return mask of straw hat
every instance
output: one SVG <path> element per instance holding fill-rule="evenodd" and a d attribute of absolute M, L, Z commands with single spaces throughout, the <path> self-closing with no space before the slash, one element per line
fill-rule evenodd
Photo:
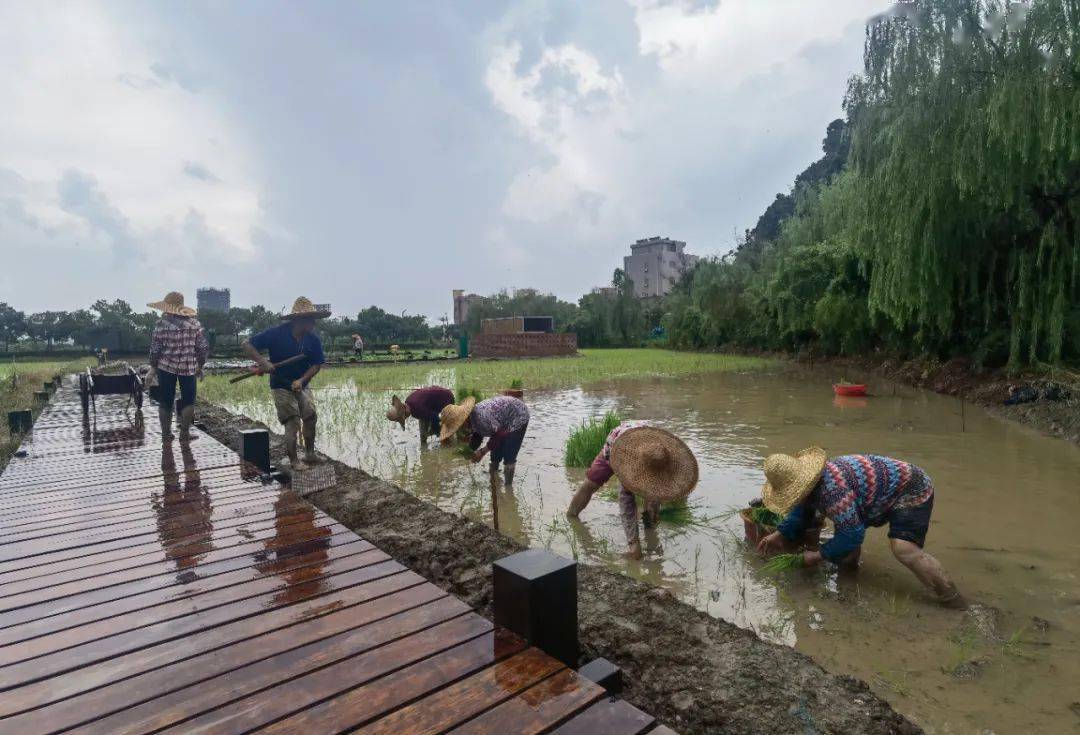
<path fill-rule="evenodd" d="M 392 408 L 386 412 L 387 419 L 393 422 L 399 422 L 403 430 L 405 429 L 405 424 L 409 414 L 406 405 L 401 401 L 397 395 L 391 397 Z"/>
<path fill-rule="evenodd" d="M 440 441 L 445 441 L 454 436 L 465 423 L 475 406 L 477 400 L 472 396 L 468 396 L 459 404 L 452 404 L 444 407 L 440 413 L 441 428 L 440 435 Z"/>
<path fill-rule="evenodd" d="M 146 304 L 150 307 L 159 310 L 164 313 L 187 317 L 196 316 L 196 310 L 184 305 L 184 298 L 182 294 L 176 291 L 167 293 L 163 300 Z"/>
<path fill-rule="evenodd" d="M 625 489 L 650 501 L 669 502 L 684 498 L 694 489 L 698 481 L 698 464 L 692 452 L 684 442 L 670 432 L 654 427 L 643 426 L 630 429 L 621 434 L 612 445 L 610 461 L 612 469 Z"/>
<path fill-rule="evenodd" d="M 311 318 L 318 319 L 325 318 L 330 316 L 330 312 L 317 310 L 314 304 L 308 298 L 301 296 L 295 300 L 291 313 L 280 315 L 281 320 L 290 320 L 300 318 Z"/>
<path fill-rule="evenodd" d="M 827 459 L 826 451 L 818 447 L 811 447 L 798 452 L 794 456 L 780 453 L 769 455 L 764 462 L 764 472 L 767 479 L 761 492 L 765 506 L 773 512 L 784 515 L 801 502 L 808 496 L 820 479 Z"/>

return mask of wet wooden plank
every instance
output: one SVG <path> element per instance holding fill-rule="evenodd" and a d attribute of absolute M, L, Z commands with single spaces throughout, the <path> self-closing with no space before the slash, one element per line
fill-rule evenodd
<path fill-rule="evenodd" d="M 491 623 L 471 613 L 458 614 L 460 608 L 437 602 L 248 666 L 121 711 L 71 733 L 107 732 L 117 735 L 157 732 L 217 735 L 245 733 L 349 689 L 366 683 L 397 669 L 480 637 L 485 639 L 473 645 L 492 651 L 494 643 Z"/>
<path fill-rule="evenodd" d="M 655 718 L 622 700 L 603 698 L 580 713 L 570 720 L 553 731 L 551 735 L 640 735 L 652 729 L 655 724 Z"/>
<path fill-rule="evenodd" d="M 42 622 L 43 627 L 60 630 L 94 620 L 114 616 L 117 612 L 135 610 L 165 601 L 189 598 L 196 594 L 272 574 L 281 560 L 274 559 L 258 563 L 245 556 L 213 564 L 201 572 L 197 564 L 188 569 L 178 568 L 174 574 L 161 575 L 113 587 L 103 587 L 72 596 L 6 611 L 0 615 L 0 632 L 3 636 L 2 640 L 22 639 L 26 630 L 20 626 L 36 621 Z M 324 548 L 327 559 L 354 554 L 350 537 L 343 535 L 302 542 L 295 547 L 296 553 L 307 551 L 312 543 Z M 350 548 L 340 549 L 338 546 L 349 543 Z"/>
<path fill-rule="evenodd" d="M 0 718 L 16 714 L 129 679 L 125 686 L 111 690 L 112 701 L 102 703 L 112 711 L 139 697 L 149 698 L 182 686 L 381 619 L 408 609 L 430 603 L 448 595 L 410 572 L 403 572 L 295 605 L 275 608 L 260 615 L 79 669 L 77 675 L 52 677 L 8 691 L 0 700 Z M 164 675 L 135 678 L 156 670 L 164 671 Z M 148 680 L 155 683 L 144 688 Z"/>
<path fill-rule="evenodd" d="M 0 546 L 42 538 L 54 538 L 74 533 L 94 532 L 98 535 L 112 534 L 121 535 L 132 529 L 151 528 L 155 525 L 168 527 L 182 522 L 184 518 L 204 516 L 211 508 L 216 510 L 276 500 L 279 496 L 277 492 L 260 489 L 245 488 L 243 493 L 212 495 L 201 490 L 184 490 L 166 491 L 158 497 L 147 498 L 141 511 L 124 513 L 117 516 L 104 516 L 64 520 L 54 525 L 45 523 L 0 531 Z"/>
<path fill-rule="evenodd" d="M 49 601 L 78 595 L 90 591 L 96 592 L 155 577 L 187 572 L 203 577 L 248 565 L 256 564 L 264 560 L 249 556 L 267 550 L 248 547 L 219 549 L 207 549 L 193 557 L 173 558 L 151 565 L 143 565 L 110 572 L 107 576 L 96 574 L 70 580 L 64 579 L 59 575 L 52 578 L 52 584 L 43 584 L 44 580 L 5 583 L 0 589 L 0 617 L 4 611 L 32 604 L 42 604 Z M 313 521 L 306 525 L 290 525 L 292 539 L 280 533 L 276 538 L 280 542 L 276 551 L 278 555 L 290 553 L 286 547 L 309 544 L 319 539 L 328 539 L 335 535 L 331 524 L 317 525 Z"/>
<path fill-rule="evenodd" d="M 13 675 L 18 674 L 16 663 L 22 661 L 33 675 L 53 673 L 91 661 L 149 645 L 234 620 L 259 614 L 277 605 L 296 602 L 398 572 L 402 568 L 377 549 L 348 553 L 360 545 L 357 541 L 335 549 L 342 555 L 331 559 L 323 552 L 302 555 L 286 560 L 290 564 L 263 578 L 263 586 L 273 586 L 273 591 L 258 596 L 238 597 L 236 587 L 228 588 L 230 599 L 213 607 L 206 606 L 201 596 L 141 610 L 12 644 L 0 650 L 0 666 L 8 666 Z M 0 668 L 0 675 L 8 673 L 8 669 Z"/>
<path fill-rule="evenodd" d="M 71 509 L 49 512 L 40 509 L 36 517 L 32 515 L 11 519 L 0 518 L 0 541 L 5 541 L 13 535 L 29 531 L 42 532 L 76 528 L 81 524 L 105 525 L 142 518 L 159 517 L 163 514 L 176 515 L 188 508 L 191 504 L 200 502 L 204 499 L 220 502 L 258 494 L 277 497 L 280 493 L 276 487 L 250 483 L 239 480 L 231 480 L 228 484 L 208 485 L 199 481 L 197 485 L 184 484 L 176 488 L 157 488 L 141 495 L 138 499 L 118 506 L 110 507 Z"/>
<path fill-rule="evenodd" d="M 525 735 L 538 735 L 554 725 L 564 721 L 592 703 L 607 695 L 602 688 L 571 670 L 565 669 L 450 731 L 454 735 L 494 735 L 509 732 Z"/>
<path fill-rule="evenodd" d="M 141 529 L 126 531 L 117 535 L 94 531 L 76 533 L 36 540 L 0 547 L 0 563 L 11 563 L 34 557 L 84 548 L 91 553 L 95 546 L 119 544 L 134 545 L 159 538 L 164 542 L 193 533 L 200 529 L 227 523 L 238 525 L 247 517 L 260 517 L 267 512 L 279 515 L 288 511 L 300 511 L 305 509 L 305 502 L 298 500 L 288 503 L 285 508 L 274 509 L 274 499 L 269 498 L 236 507 L 189 515 L 160 529 L 148 525 Z"/>
<path fill-rule="evenodd" d="M 341 693 L 314 706 L 277 721 L 260 732 L 274 733 L 316 732 L 329 734 L 347 731 L 359 724 L 371 723 L 400 707 L 439 690 L 449 684 L 517 656 L 525 647 L 520 639 L 505 631 L 497 630 L 491 636 L 461 644 L 448 650 L 354 689 Z M 400 732 L 413 733 L 410 726 Z"/>
<path fill-rule="evenodd" d="M 290 545 L 312 538 L 353 533 L 337 523 L 315 525 L 309 521 L 301 521 L 282 528 L 274 528 L 273 532 L 251 541 L 237 534 L 232 538 L 239 543 L 218 546 L 208 543 L 178 548 L 171 552 L 159 548 L 155 554 L 147 554 L 94 564 L 42 573 L 29 569 L 0 578 L 0 598 L 33 590 L 109 575 L 109 582 L 117 579 L 113 575 L 138 571 L 143 577 L 169 570 L 169 564 L 174 568 L 181 568 L 197 562 L 203 564 L 248 554 L 265 556 L 273 550 L 261 542 L 262 537 L 272 541 L 275 548 Z M 263 561 L 256 555 L 255 561 Z"/>
<path fill-rule="evenodd" d="M 95 546 L 93 551 L 80 549 L 66 550 L 53 554 L 41 555 L 11 563 L 7 566 L 0 564 L 0 586 L 10 579 L 20 579 L 117 561 L 154 554 L 164 554 L 166 559 L 170 560 L 212 549 L 258 540 L 277 533 L 291 524 L 311 524 L 311 514 L 306 508 L 293 514 L 281 516 L 271 511 L 257 515 L 218 524 L 212 529 L 206 529 L 172 539 L 155 539 L 130 546 L 120 542 Z"/>

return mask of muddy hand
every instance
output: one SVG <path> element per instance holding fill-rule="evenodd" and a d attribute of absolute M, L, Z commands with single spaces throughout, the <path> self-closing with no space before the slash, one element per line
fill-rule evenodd
<path fill-rule="evenodd" d="M 768 555 L 782 551 L 784 547 L 785 538 L 777 531 L 775 531 L 760 539 L 757 545 L 757 550 L 759 554 Z"/>

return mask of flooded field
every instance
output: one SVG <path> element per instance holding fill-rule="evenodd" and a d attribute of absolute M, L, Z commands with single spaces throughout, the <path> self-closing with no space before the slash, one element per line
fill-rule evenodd
<path fill-rule="evenodd" d="M 970 404 L 962 414 L 958 400 L 881 383 L 870 386 L 878 395 L 865 399 L 834 399 L 827 375 L 779 369 L 666 378 L 622 379 L 566 389 L 526 392 L 532 416 L 513 491 L 498 496 L 499 530 L 518 539 L 653 582 L 698 608 L 808 653 L 828 669 L 861 677 L 897 708 L 932 733 L 1074 732 L 1080 722 L 1080 538 L 1074 527 L 1080 512 L 1080 448 L 993 419 Z M 938 492 L 927 549 L 940 559 L 969 599 L 998 611 L 973 618 L 931 603 L 913 576 L 891 558 L 883 528 L 869 531 L 859 574 L 849 577 L 823 572 L 768 577 L 742 539 L 742 522 L 732 512 L 760 493 L 762 456 L 773 451 L 792 451 L 818 443 L 832 454 L 865 451 L 893 455 L 923 466 L 933 478 Z M 611 409 L 626 418 L 649 419 L 681 436 L 696 451 L 702 479 L 685 510 L 665 512 L 657 532 L 645 536 L 646 558 L 627 562 L 613 492 L 600 492 L 576 523 L 564 518 L 565 507 L 585 471 L 562 466 L 563 445 L 572 428 Z M 358 389 L 347 371 L 331 371 L 319 377 L 320 450 L 395 483 L 442 508 L 493 523 L 486 465 L 472 465 L 452 448 L 420 448 L 415 420 L 403 431 L 383 418 L 391 390 Z M 222 402 L 226 407 L 275 425 L 269 395 Z M 455 386 L 454 367 L 432 369 L 421 382 Z"/>

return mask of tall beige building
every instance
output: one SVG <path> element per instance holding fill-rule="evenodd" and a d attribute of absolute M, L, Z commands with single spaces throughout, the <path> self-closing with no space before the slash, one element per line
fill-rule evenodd
<path fill-rule="evenodd" d="M 635 295 L 641 298 L 660 297 L 667 296 L 684 272 L 691 268 L 699 257 L 685 253 L 686 242 L 656 236 L 638 240 L 631 245 L 631 255 L 624 257 L 624 273 L 633 281 Z"/>

